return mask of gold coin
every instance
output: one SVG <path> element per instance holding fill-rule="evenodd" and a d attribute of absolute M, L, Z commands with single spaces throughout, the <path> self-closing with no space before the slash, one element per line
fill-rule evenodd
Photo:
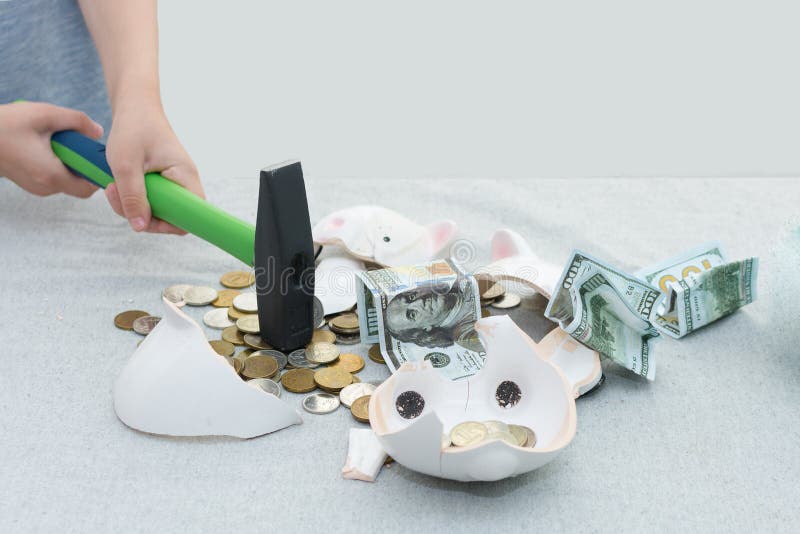
<path fill-rule="evenodd" d="M 218 291 L 217 299 L 212 302 L 212 306 L 217 307 L 232 307 L 233 299 L 241 293 L 237 290 L 233 289 L 226 289 Z"/>
<path fill-rule="evenodd" d="M 490 278 L 478 278 L 477 280 L 479 289 L 480 299 L 482 300 L 493 300 L 499 297 L 505 293 L 505 288 L 500 283 L 496 282 Z"/>
<path fill-rule="evenodd" d="M 209 342 L 209 343 L 215 352 L 216 352 L 220 355 L 227 357 L 234 355 L 235 348 L 233 344 L 223 340 L 213 340 Z"/>
<path fill-rule="evenodd" d="M 519 425 L 509 424 L 508 427 L 508 431 L 514 436 L 517 446 L 523 447 L 527 440 L 528 434 L 525 428 Z"/>
<path fill-rule="evenodd" d="M 243 338 L 246 345 L 254 349 L 259 350 L 269 350 L 273 348 L 270 344 L 266 343 L 258 334 L 244 334 Z"/>
<path fill-rule="evenodd" d="M 243 376 L 250 378 L 268 378 L 274 375 L 278 370 L 278 364 L 275 358 L 265 355 L 254 355 L 247 358 L 244 363 L 244 368 L 242 372 Z"/>
<path fill-rule="evenodd" d="M 371 360 L 377 363 L 386 364 L 385 360 L 381 352 L 379 344 L 374 344 L 369 350 L 368 355 Z"/>
<path fill-rule="evenodd" d="M 249 349 L 245 349 L 232 357 L 234 364 L 234 369 L 238 372 L 236 373 L 241 373 L 244 367 L 244 364 L 246 360 L 253 351 Z"/>
<path fill-rule="evenodd" d="M 221 285 L 229 288 L 238 289 L 249 287 L 255 283 L 255 276 L 253 272 L 239 271 L 233 271 L 223 274 L 220 280 Z"/>
<path fill-rule="evenodd" d="M 352 375 L 352 383 L 360 383 L 361 381 L 361 379 L 356 375 Z"/>
<path fill-rule="evenodd" d="M 235 323 L 238 319 L 245 316 L 250 315 L 250 314 L 245 313 L 238 310 L 231 306 L 228 310 L 228 316 L 231 321 Z"/>
<path fill-rule="evenodd" d="M 250 314 L 239 318 L 236 322 L 236 327 L 241 331 L 248 334 L 258 334 L 260 330 L 258 316 L 254 314 Z"/>
<path fill-rule="evenodd" d="M 336 339 L 336 336 L 332 331 L 326 330 L 317 329 L 313 332 L 311 340 L 309 344 L 324 342 L 329 343 L 334 343 Z"/>
<path fill-rule="evenodd" d="M 313 376 L 315 383 L 319 386 L 329 391 L 338 393 L 344 387 L 352 383 L 352 375 L 342 369 L 334 367 L 328 367 L 316 371 Z"/>
<path fill-rule="evenodd" d="M 362 370 L 365 365 L 364 359 L 355 354 L 349 353 L 341 354 L 340 353 L 338 361 L 333 365 L 331 367 L 341 368 L 349 373 L 356 373 Z"/>
<path fill-rule="evenodd" d="M 237 327 L 235 325 L 224 328 L 221 334 L 222 339 L 226 341 L 235 345 L 244 345 L 245 343 L 243 335 L 241 331 L 239 331 Z"/>
<path fill-rule="evenodd" d="M 363 423 L 369 423 L 369 404 L 371 395 L 365 395 L 354 400 L 351 405 L 351 413 L 356 420 Z"/>
<path fill-rule="evenodd" d="M 326 364 L 336 360 L 339 355 L 339 349 L 331 343 L 323 342 L 310 344 L 306 349 L 305 354 L 308 361 L 312 363 L 322 364 Z"/>
<path fill-rule="evenodd" d="M 475 444 L 484 441 L 488 436 L 488 429 L 484 424 L 477 422 L 469 421 L 458 424 L 451 430 L 450 437 L 453 445 L 461 447 Z"/>
<path fill-rule="evenodd" d="M 133 330 L 133 322 L 140 317 L 151 316 L 148 312 L 137 310 L 130 310 L 119 313 L 114 319 L 114 323 L 116 327 L 125 330 Z"/>
<path fill-rule="evenodd" d="M 286 390 L 295 393 L 304 393 L 312 391 L 317 387 L 314 378 L 314 371 L 304 368 L 300 369 L 290 369 L 281 376 L 281 383 Z"/>
<path fill-rule="evenodd" d="M 330 320 L 330 325 L 342 330 L 351 330 L 359 328 L 359 323 L 358 316 L 353 313 L 345 313 L 335 317 Z"/>

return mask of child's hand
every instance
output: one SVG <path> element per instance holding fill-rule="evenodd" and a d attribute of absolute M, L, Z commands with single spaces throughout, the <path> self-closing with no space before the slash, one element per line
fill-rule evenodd
<path fill-rule="evenodd" d="M 101 126 L 93 121 L 85 114 L 79 111 L 38 102 L 18 102 L 0 106 L 0 176 L 5 176 L 27 191 L 36 195 L 45 196 L 57 193 L 63 193 L 82 198 L 88 197 L 98 188 L 89 182 L 72 174 L 51 150 L 50 139 L 53 133 L 63 130 L 75 130 L 89 137 L 96 139 L 102 136 L 103 130 Z"/>
<path fill-rule="evenodd" d="M 158 102 L 124 101 L 115 110 L 107 146 L 106 155 L 115 180 L 105 191 L 110 204 L 116 213 L 126 218 L 135 231 L 184 234 L 185 232 L 161 220 L 152 218 L 144 183 L 144 173 L 155 171 L 200 196 L 205 197 L 196 167 L 172 130 Z"/>

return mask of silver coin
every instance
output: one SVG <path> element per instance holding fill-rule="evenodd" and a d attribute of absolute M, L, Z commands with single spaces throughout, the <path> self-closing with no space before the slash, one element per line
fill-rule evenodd
<path fill-rule="evenodd" d="M 269 356 L 273 357 L 277 362 L 279 371 L 285 368 L 288 361 L 287 356 L 283 353 L 279 351 L 271 349 L 261 350 L 253 352 L 250 356 L 262 355 Z"/>
<path fill-rule="evenodd" d="M 281 389 L 279 385 L 274 381 L 270 379 L 264 378 L 259 378 L 257 379 L 247 380 L 246 383 L 251 386 L 256 387 L 266 392 L 274 395 L 277 397 L 281 397 Z"/>
<path fill-rule="evenodd" d="M 218 294 L 216 290 L 210 287 L 204 286 L 191 286 L 186 289 L 183 296 L 186 304 L 193 306 L 202 306 L 207 305 L 216 300 Z"/>
<path fill-rule="evenodd" d="M 162 291 L 162 296 L 172 303 L 179 307 L 185 306 L 184 293 L 192 286 L 188 284 L 176 284 L 178 285 L 173 285 L 166 288 Z"/>
<path fill-rule="evenodd" d="M 288 355 L 288 364 L 296 368 L 313 368 L 318 367 L 318 364 L 310 362 L 306 359 L 305 349 L 297 349 Z"/>
<path fill-rule="evenodd" d="M 218 308 L 208 311 L 203 317 L 203 322 L 211 328 L 222 330 L 233 325 L 228 316 L 228 308 Z"/>
<path fill-rule="evenodd" d="M 148 335 L 152 330 L 157 325 L 161 318 L 154 316 L 145 316 L 137 318 L 133 322 L 132 327 L 135 332 L 141 335 Z"/>
<path fill-rule="evenodd" d="M 320 300 L 314 295 L 313 304 L 313 319 L 315 328 L 321 328 L 325 323 L 323 306 Z"/>
<path fill-rule="evenodd" d="M 357 333 L 352 335 L 336 334 L 336 343 L 344 345 L 352 345 L 360 343 L 360 334 Z"/>
<path fill-rule="evenodd" d="M 504 309 L 512 308 L 517 306 L 521 304 L 521 299 L 520 295 L 513 293 L 508 293 L 508 292 L 496 299 L 490 304 L 493 308 Z"/>
<path fill-rule="evenodd" d="M 306 396 L 303 401 L 303 406 L 306 411 L 316 414 L 324 414 L 329 413 L 337 409 L 340 405 L 340 401 L 338 397 L 328 393 L 317 393 Z"/>
<path fill-rule="evenodd" d="M 253 292 L 246 293 L 243 293 L 237 296 L 233 300 L 233 307 L 242 312 L 247 313 L 257 313 L 258 310 L 257 305 L 257 295 Z"/>
<path fill-rule="evenodd" d="M 353 383 L 343 388 L 339 393 L 339 397 L 342 404 L 349 408 L 356 399 L 362 396 L 370 395 L 375 391 L 376 386 L 370 383 Z"/>
<path fill-rule="evenodd" d="M 338 348 L 333 344 L 325 342 L 311 343 L 305 350 L 305 357 L 307 361 L 313 364 L 327 364 L 337 359 L 340 353 Z"/>

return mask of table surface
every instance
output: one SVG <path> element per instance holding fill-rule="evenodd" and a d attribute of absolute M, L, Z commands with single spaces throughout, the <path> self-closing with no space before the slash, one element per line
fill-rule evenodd
<path fill-rule="evenodd" d="M 680 340 L 663 339 L 656 345 L 657 375 L 650 383 L 604 361 L 606 384 L 594 395 L 577 401 L 578 431 L 572 443 L 551 463 L 533 473 L 493 483 L 458 483 L 420 475 L 396 464 L 382 471 L 375 483 L 345 480 L 339 474 L 346 455 L 348 429 L 358 425 L 344 408 L 328 415 L 303 414 L 304 424 L 249 441 L 222 437 L 169 438 L 132 431 L 116 418 L 111 400 L 111 385 L 140 338 L 135 334 L 114 328 L 112 318 L 122 310 L 140 308 L 161 314 L 160 291 L 173 283 L 218 285 L 219 275 L 242 264 L 194 237 L 135 235 L 110 210 L 101 194 L 85 202 L 65 197 L 35 198 L 0 179 L 0 244 L 3 280 L 0 319 L 5 346 L 0 383 L 0 531 L 31 529 L 129 531 L 159 528 L 169 531 L 314 531 L 381 532 L 468 529 L 472 531 L 619 530 L 789 530 L 797 526 L 800 470 L 800 368 L 798 358 L 799 331 L 790 319 L 798 317 L 800 238 L 797 219 L 800 182 L 788 179 L 538 180 L 309 181 L 307 185 L 312 222 L 334 210 L 357 204 L 379 203 L 425 223 L 445 217 L 459 222 L 459 235 L 476 243 L 478 256 L 471 268 L 487 260 L 492 231 L 509 226 L 527 237 L 539 255 L 561 264 L 573 248 L 580 248 L 627 270 L 646 265 L 708 240 L 721 240 L 732 258 L 760 256 L 758 300 L 732 316 Z M 210 200 L 246 220 L 255 221 L 258 181 L 250 179 L 209 180 L 206 185 Z M 362 380 L 385 379 L 388 369 L 368 360 Z M 302 412 L 300 395 L 284 394 L 283 399 Z M 199 321 L 204 308 L 187 311 Z M 366 357 L 365 345 L 352 350 Z"/>

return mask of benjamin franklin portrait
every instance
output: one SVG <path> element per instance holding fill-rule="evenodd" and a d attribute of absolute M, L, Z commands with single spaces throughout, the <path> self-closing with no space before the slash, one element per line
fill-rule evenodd
<path fill-rule="evenodd" d="M 400 341 L 427 347 L 449 347 L 462 336 L 473 329 L 476 318 L 474 295 L 469 291 L 461 292 L 457 283 L 451 288 L 436 287 L 436 286 L 417 288 L 394 296 L 387 305 L 385 317 L 385 327 L 389 334 Z"/>

